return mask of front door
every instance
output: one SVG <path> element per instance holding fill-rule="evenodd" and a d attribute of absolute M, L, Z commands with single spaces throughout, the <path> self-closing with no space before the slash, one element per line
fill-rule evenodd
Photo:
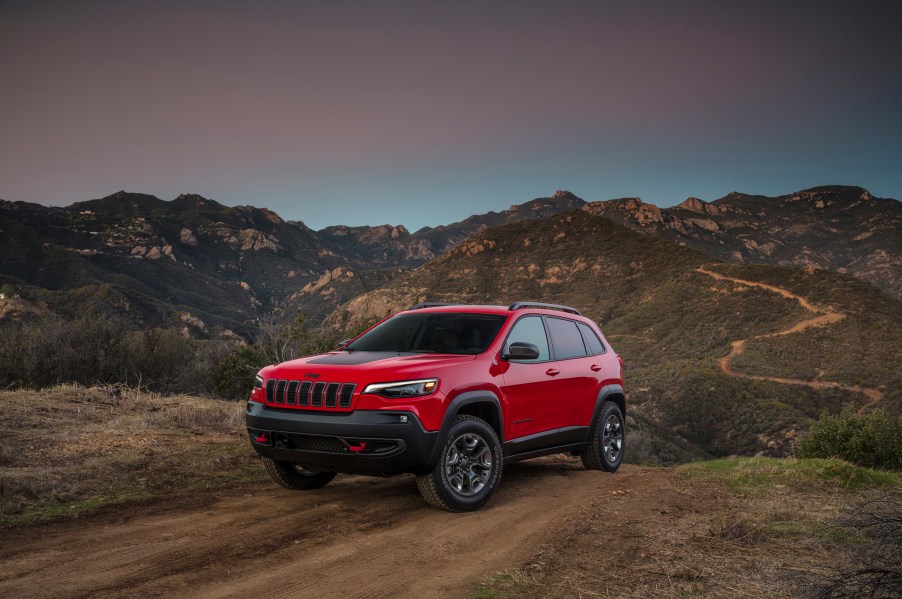
<path fill-rule="evenodd" d="M 505 424 L 506 437 L 505 441 L 556 429 L 559 418 L 554 412 L 556 390 L 560 377 L 560 370 L 557 362 L 551 358 L 547 336 L 542 316 L 523 316 L 514 324 L 504 344 L 501 354 L 506 354 L 511 343 L 520 342 L 531 343 L 539 348 L 539 358 L 535 360 L 507 360 L 503 374 L 507 418 Z"/>

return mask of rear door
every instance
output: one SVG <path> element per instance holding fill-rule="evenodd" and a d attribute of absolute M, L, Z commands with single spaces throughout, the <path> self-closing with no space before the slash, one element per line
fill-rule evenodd
<path fill-rule="evenodd" d="M 551 340 L 553 353 L 561 372 L 554 401 L 557 426 L 561 428 L 578 426 L 583 427 L 590 425 L 597 387 L 597 374 L 593 369 L 594 362 L 588 354 L 584 340 L 576 322 L 566 318 L 546 316 L 545 319 Z"/>
<path fill-rule="evenodd" d="M 502 354 L 506 354 L 510 345 L 515 342 L 524 342 L 536 345 L 539 349 L 539 360 L 508 360 L 503 362 L 504 370 L 503 375 L 505 386 L 506 414 L 505 431 L 510 431 L 505 440 L 512 439 L 556 429 L 558 418 L 554 408 L 554 400 L 560 378 L 560 370 L 557 363 L 551 356 L 547 335 L 542 317 L 537 315 L 526 315 L 518 319 L 511 329 L 502 349 Z"/>

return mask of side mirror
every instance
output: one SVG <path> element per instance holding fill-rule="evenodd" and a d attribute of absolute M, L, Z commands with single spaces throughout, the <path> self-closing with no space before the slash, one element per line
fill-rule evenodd
<path fill-rule="evenodd" d="M 346 339 L 339 342 L 338 345 L 337 349 L 342 349 L 353 341 L 353 338 L 348 338 L 350 339 Z"/>
<path fill-rule="evenodd" d="M 514 342 L 508 347 L 508 351 L 502 355 L 502 359 L 511 360 L 534 360 L 539 358 L 540 354 L 538 346 L 537 345 L 525 342 Z"/>

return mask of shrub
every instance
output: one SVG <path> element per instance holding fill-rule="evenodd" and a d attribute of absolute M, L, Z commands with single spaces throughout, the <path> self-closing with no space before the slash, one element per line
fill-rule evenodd
<path fill-rule="evenodd" d="M 52 316 L 37 320 L 0 323 L 0 336 L 13 342 L 0 344 L 0 387 L 44 388 L 60 384 L 73 383 L 84 385 L 105 384 L 125 384 L 163 392 L 180 392 L 209 393 L 213 368 L 230 345 L 224 342 L 187 339 L 171 329 L 151 328 L 139 331 L 130 330 L 128 323 L 119 318 L 96 315 L 87 315 L 70 319 Z"/>
<path fill-rule="evenodd" d="M 220 360 L 213 373 L 213 386 L 216 394 L 225 399 L 246 399 L 251 390 L 256 372 L 261 368 L 269 364 L 279 363 L 299 357 L 328 351 L 336 346 L 336 340 L 332 337 L 305 329 L 303 315 L 299 313 L 291 324 L 268 323 L 263 325 L 258 339 L 253 345 L 241 345 Z"/>
<path fill-rule="evenodd" d="M 248 396 L 252 387 L 254 378 L 258 370 L 269 363 L 265 354 L 257 344 L 252 345 L 242 345 L 229 354 L 223 357 L 213 372 L 213 389 L 217 396 L 226 399 L 243 399 Z"/>
<path fill-rule="evenodd" d="M 902 470 L 902 415 L 891 416 L 876 408 L 860 415 L 851 407 L 845 407 L 839 415 L 822 414 L 821 418 L 812 425 L 808 434 L 800 440 L 798 451 L 799 456 L 805 458 L 825 458 L 836 457 L 861 466 L 890 470 Z"/>

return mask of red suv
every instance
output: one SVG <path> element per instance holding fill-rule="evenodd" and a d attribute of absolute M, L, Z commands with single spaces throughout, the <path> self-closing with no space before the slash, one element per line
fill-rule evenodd
<path fill-rule="evenodd" d="M 420 493 L 431 505 L 453 511 L 471 511 L 485 504 L 499 484 L 503 464 L 564 451 L 581 456 L 585 468 L 615 472 L 623 459 L 626 406 L 622 380 L 622 364 L 594 322 L 570 307 L 518 301 L 510 306 L 419 304 L 386 319 L 334 351 L 265 367 L 259 372 L 247 407 L 246 422 L 252 446 L 266 461 L 266 468 L 277 482 L 291 489 L 316 489 L 328 484 L 338 472 L 371 475 L 416 474 Z"/>

